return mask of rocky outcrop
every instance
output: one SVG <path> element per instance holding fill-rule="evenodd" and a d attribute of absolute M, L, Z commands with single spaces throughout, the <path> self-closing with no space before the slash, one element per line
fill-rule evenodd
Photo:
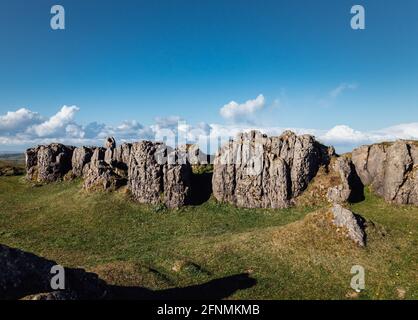
<path fill-rule="evenodd" d="M 85 146 L 81 147 L 75 148 L 73 153 L 72 160 L 72 172 L 75 177 L 82 177 L 83 175 L 83 171 L 87 164 L 89 164 L 94 151 L 94 149 L 93 148 L 83 147 Z"/>
<path fill-rule="evenodd" d="M 353 163 L 349 156 L 345 155 L 337 158 L 333 164 L 333 170 L 338 174 L 341 181 L 341 183 L 328 189 L 327 197 L 330 202 L 340 204 L 346 202 L 356 202 L 360 201 L 364 199 L 363 191 L 364 187 L 359 177 L 358 176 Z"/>
<path fill-rule="evenodd" d="M 39 146 L 35 148 L 28 149 L 25 154 L 26 158 L 26 162 L 27 178 L 30 180 L 43 183 L 51 182 L 61 180 L 72 168 L 72 159 L 74 148 L 75 147 L 62 145 L 63 144 L 54 143 L 46 146 Z"/>
<path fill-rule="evenodd" d="M 353 241 L 360 246 L 365 246 L 365 241 L 364 220 L 349 210 L 344 208 L 340 204 L 335 204 L 331 211 L 333 218 L 332 223 L 340 230 L 349 238 Z"/>
<path fill-rule="evenodd" d="M 179 207 L 187 203 L 191 180 L 191 166 L 187 161 L 183 162 L 179 156 L 178 149 L 168 153 L 166 146 L 161 143 L 156 143 L 148 141 L 143 141 L 132 144 L 129 166 L 128 185 L 134 199 L 141 203 L 148 203 L 155 204 L 162 203 L 171 208 Z"/>
<path fill-rule="evenodd" d="M 116 139 L 115 141 L 114 137 L 107 137 L 105 141 L 104 146 L 107 149 L 115 149 L 116 147 Z"/>
<path fill-rule="evenodd" d="M 331 155 L 335 153 L 333 149 L 322 145 L 309 135 L 296 136 L 293 132 L 287 131 L 277 137 L 267 137 L 256 130 L 238 135 L 236 139 L 221 148 L 214 160 L 214 170 L 212 183 L 214 196 L 218 201 L 231 203 L 240 207 L 257 208 L 283 208 L 288 206 L 292 203 L 293 199 L 302 193 L 316 174 L 320 166 L 328 163 Z"/>
<path fill-rule="evenodd" d="M 85 168 L 83 173 L 84 181 L 83 188 L 89 191 L 106 190 L 115 190 L 120 187 L 126 184 L 126 179 L 117 174 L 114 169 L 111 159 L 106 162 L 106 156 L 109 152 L 109 151 L 113 152 L 112 148 L 106 150 L 103 148 L 97 147 L 94 151 L 89 164 Z"/>
<path fill-rule="evenodd" d="M 376 144 L 369 146 L 363 146 L 352 151 L 352 159 L 359 177 L 364 185 L 370 185 L 373 192 L 382 197 L 387 201 L 400 204 L 413 204 L 418 205 L 418 143 L 416 142 L 402 140 L 392 143 L 386 143 Z"/>

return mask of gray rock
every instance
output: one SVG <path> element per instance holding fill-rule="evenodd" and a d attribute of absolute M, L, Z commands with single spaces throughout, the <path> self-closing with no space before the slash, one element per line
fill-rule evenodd
<path fill-rule="evenodd" d="M 88 163 L 90 163 L 92 155 L 94 150 L 92 148 L 84 147 L 77 147 L 79 148 L 75 148 L 73 153 L 72 160 L 72 171 L 74 176 L 77 177 L 82 177 L 84 168 Z"/>
<path fill-rule="evenodd" d="M 355 215 L 349 210 L 344 208 L 340 204 L 335 204 L 331 211 L 333 215 L 333 224 L 337 227 L 343 229 L 347 237 L 354 241 L 354 242 L 360 246 L 365 246 L 365 233 L 363 223 L 360 218 Z"/>
<path fill-rule="evenodd" d="M 164 144 L 147 141 L 142 141 L 133 144 L 131 150 L 128 179 L 128 185 L 134 199 L 141 203 L 157 204 L 164 203 L 167 207 L 174 208 L 187 204 L 191 180 L 191 167 L 189 163 L 178 163 L 178 151 L 174 151 L 167 155 L 167 149 Z"/>
<path fill-rule="evenodd" d="M 364 187 L 361 181 L 356 172 L 354 165 L 349 157 L 345 156 L 341 156 L 336 159 L 332 169 L 337 172 L 341 180 L 341 184 L 332 187 L 328 189 L 327 197 L 329 201 L 333 203 L 356 202 L 360 201 L 364 199 L 364 195 L 363 191 Z"/>
<path fill-rule="evenodd" d="M 114 171 L 120 176 L 126 178 L 128 177 L 128 170 L 130 159 L 130 155 L 132 144 L 128 143 L 123 143 L 115 148 L 112 154 L 112 161 L 110 162 L 112 166 Z"/>
<path fill-rule="evenodd" d="M 212 183 L 214 196 L 218 201 L 231 203 L 240 207 L 257 208 L 281 208 L 288 207 L 292 202 L 294 198 L 302 193 L 316 174 L 320 166 L 329 162 L 330 156 L 334 153 L 333 149 L 324 146 L 317 142 L 313 137 L 308 135 L 296 136 L 293 132 L 287 131 L 278 137 L 268 137 L 257 131 L 239 134 L 236 139 L 223 146 L 216 156 L 214 162 L 214 169 Z"/>
<path fill-rule="evenodd" d="M 105 139 L 104 147 L 107 149 L 115 149 L 116 147 L 116 142 L 114 138 L 115 137 L 109 137 Z"/>
<path fill-rule="evenodd" d="M 109 190 L 115 190 L 122 186 L 126 184 L 126 179 L 118 175 L 110 164 L 104 160 L 106 153 L 109 149 L 105 150 L 104 148 L 96 148 L 93 153 L 90 163 L 84 168 L 83 173 L 84 181 L 83 188 L 88 191 Z"/>
<path fill-rule="evenodd" d="M 418 189 L 417 185 L 418 177 L 418 143 L 413 141 L 405 141 L 401 140 L 394 143 L 385 143 L 368 146 L 363 146 L 354 150 L 352 154 L 352 158 L 357 172 L 361 179 L 364 185 L 370 185 L 373 192 L 382 197 L 387 201 L 400 204 L 413 204 L 418 205 Z"/>
<path fill-rule="evenodd" d="M 26 152 L 26 160 L 27 178 L 34 181 L 46 183 L 61 180 L 72 168 L 72 164 L 71 164 L 74 147 L 56 143 L 44 146 L 39 146 L 35 148 L 29 149 Z"/>

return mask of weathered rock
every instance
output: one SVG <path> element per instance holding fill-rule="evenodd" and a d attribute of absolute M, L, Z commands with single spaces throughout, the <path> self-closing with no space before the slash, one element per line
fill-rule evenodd
<path fill-rule="evenodd" d="M 104 147 L 107 149 L 115 149 L 116 147 L 116 142 L 114 138 L 115 137 L 109 137 L 105 139 Z"/>
<path fill-rule="evenodd" d="M 34 147 L 36 148 L 31 148 L 26 150 L 25 155 L 25 162 L 26 176 L 28 180 L 36 180 L 37 176 L 37 155 L 39 147 Z"/>
<path fill-rule="evenodd" d="M 113 169 L 111 165 L 104 160 L 106 152 L 105 148 L 96 148 L 93 153 L 90 163 L 84 168 L 83 173 L 84 181 L 83 188 L 90 191 L 99 190 L 115 190 L 120 187 L 126 184 L 126 179 L 118 175 Z"/>
<path fill-rule="evenodd" d="M 333 149 L 324 146 L 317 142 L 313 137 L 308 135 L 296 136 L 293 132 L 287 131 L 278 137 L 267 137 L 256 130 L 238 135 L 235 140 L 231 141 L 218 152 L 214 161 L 214 170 L 212 183 L 214 196 L 218 201 L 231 203 L 240 207 L 257 208 L 281 208 L 289 206 L 295 197 L 301 194 L 315 175 L 321 165 L 328 163 L 330 156 L 334 153 Z"/>
<path fill-rule="evenodd" d="M 82 177 L 83 175 L 83 170 L 85 166 L 89 163 L 90 163 L 93 153 L 94 150 L 92 148 L 84 147 L 77 147 L 79 148 L 75 148 L 73 153 L 72 160 L 72 171 L 75 177 Z"/>
<path fill-rule="evenodd" d="M 332 169 L 338 173 L 342 183 L 328 189 L 327 197 L 330 202 L 334 203 L 355 202 L 360 201 L 364 199 L 363 191 L 364 187 L 360 179 L 357 174 L 354 166 L 351 160 L 348 156 L 342 156 L 337 158 L 334 164 Z"/>
<path fill-rule="evenodd" d="M 172 208 L 176 208 L 184 205 L 188 203 L 189 199 L 191 183 L 191 179 L 192 171 L 191 167 L 189 163 L 178 159 L 178 152 L 179 151 L 175 150 L 169 154 L 169 159 L 167 164 L 163 168 L 164 181 L 163 185 L 164 193 L 164 202 L 167 207 Z"/>
<path fill-rule="evenodd" d="M 354 214 L 350 210 L 343 208 L 340 204 L 335 204 L 331 211 L 333 215 L 333 224 L 338 228 L 342 229 L 346 236 L 352 240 L 360 246 L 365 246 L 365 233 L 362 219 Z"/>
<path fill-rule="evenodd" d="M 43 297 L 48 298 L 62 299 L 76 296 L 80 299 L 98 299 L 104 296 L 106 292 L 106 284 L 94 274 L 88 273 L 81 269 L 71 269 L 65 268 L 65 286 L 66 290 L 59 293 L 52 293 L 51 282 L 52 275 L 50 270 L 54 266 L 59 264 L 54 261 L 48 260 L 30 253 L 29 253 L 0 244 L 0 299 L 19 299 L 33 294 L 44 293 Z"/>
<path fill-rule="evenodd" d="M 205 165 L 211 163 L 211 157 L 202 151 L 197 144 L 186 144 L 178 147 L 178 152 L 193 166 Z"/>
<path fill-rule="evenodd" d="M 401 140 L 394 143 L 385 143 L 368 146 L 363 146 L 354 150 L 352 154 L 352 158 L 357 172 L 361 179 L 364 185 L 370 185 L 372 190 L 378 195 L 385 198 L 386 201 L 401 204 L 413 204 L 418 205 L 418 143 L 413 141 L 405 141 Z"/>
<path fill-rule="evenodd" d="M 27 178 L 34 181 L 41 182 L 51 182 L 60 180 L 72 169 L 72 164 L 71 164 L 74 147 L 62 145 L 63 144 L 54 143 L 46 146 L 39 146 L 35 148 L 29 149 L 26 152 L 26 158 Z"/>
<path fill-rule="evenodd" d="M 122 177 L 127 178 L 128 176 L 128 168 L 130 159 L 130 155 L 132 144 L 128 143 L 123 143 L 115 148 L 112 153 L 112 161 L 111 159 L 110 163 L 112 166 L 115 173 Z"/>
<path fill-rule="evenodd" d="M 167 207 L 174 208 L 179 207 L 187 203 L 189 191 L 191 171 L 191 167 L 189 163 L 178 163 L 175 151 L 167 155 L 167 149 L 164 144 L 147 141 L 142 141 L 132 144 L 129 167 L 128 184 L 134 199 L 141 203 L 148 203 L 153 204 L 164 203 Z"/>
<path fill-rule="evenodd" d="M 114 155 L 114 160 L 120 163 L 124 163 L 127 165 L 129 164 L 130 156 L 131 149 L 132 145 L 131 143 L 124 143 L 116 147 Z"/>

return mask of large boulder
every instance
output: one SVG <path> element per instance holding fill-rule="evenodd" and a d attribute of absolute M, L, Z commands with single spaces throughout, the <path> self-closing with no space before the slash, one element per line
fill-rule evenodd
<path fill-rule="evenodd" d="M 34 181 L 45 183 L 61 180 L 72 168 L 72 159 L 74 147 L 56 143 L 48 145 L 44 145 L 29 149 L 25 152 L 26 158 L 27 179 Z"/>
<path fill-rule="evenodd" d="M 364 185 L 370 185 L 372 190 L 378 195 L 384 198 L 386 201 L 401 204 L 413 204 L 418 205 L 418 142 L 400 140 L 393 143 L 386 143 L 376 144 L 369 146 L 363 146 L 352 151 L 352 159 L 355 166 L 356 170 Z"/>
<path fill-rule="evenodd" d="M 147 141 L 143 141 L 132 144 L 131 150 L 128 179 L 128 185 L 134 199 L 141 203 L 157 204 L 162 203 L 171 208 L 179 207 L 187 203 L 190 190 L 191 176 L 191 167 L 189 163 L 181 161 L 177 150 L 167 153 L 167 147 L 162 143 L 158 143 Z"/>
<path fill-rule="evenodd" d="M 252 131 L 238 135 L 236 139 L 228 142 L 217 154 L 214 161 L 214 170 L 212 183 L 214 196 L 218 201 L 231 203 L 240 207 L 257 208 L 283 208 L 288 206 L 292 203 L 294 198 L 302 193 L 316 174 L 320 166 L 329 163 L 330 156 L 334 154 L 334 150 L 320 144 L 311 135 L 304 135 L 298 136 L 292 132 L 288 131 L 277 137 L 268 137 L 258 131 Z"/>
<path fill-rule="evenodd" d="M 349 238 L 353 241 L 360 246 L 365 246 L 365 237 L 366 235 L 364 229 L 364 219 L 338 204 L 336 204 L 331 208 L 332 217 L 332 221 L 334 225 L 338 228 Z"/>

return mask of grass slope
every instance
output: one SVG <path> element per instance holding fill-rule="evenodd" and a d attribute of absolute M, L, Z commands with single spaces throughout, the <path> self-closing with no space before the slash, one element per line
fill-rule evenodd
<path fill-rule="evenodd" d="M 308 213 L 318 208 L 301 207 L 282 210 L 237 209 L 231 206 L 218 204 L 212 199 L 201 205 L 169 211 L 159 207 L 138 205 L 130 201 L 128 195 L 122 192 L 89 194 L 81 190 L 81 181 L 63 182 L 44 186 L 32 187 L 24 181 L 23 177 L 0 177 L 0 243 L 19 248 L 55 260 L 64 265 L 74 267 L 83 267 L 98 274 L 109 283 L 126 286 L 133 285 L 156 289 L 187 286 L 206 282 L 210 280 L 244 272 L 248 272 L 258 282 L 254 287 L 234 293 L 230 298 L 264 299 L 341 299 L 350 298 L 379 299 L 418 298 L 417 246 L 418 242 L 418 208 L 411 206 L 398 206 L 390 205 L 370 194 L 366 193 L 366 200 L 351 207 L 354 211 L 373 221 L 368 228 L 368 246 L 364 249 L 358 248 L 348 240 L 338 236 L 329 224 L 318 218 L 318 213 Z M 351 265 L 361 264 L 366 269 L 366 290 L 357 296 L 350 287 Z"/>

